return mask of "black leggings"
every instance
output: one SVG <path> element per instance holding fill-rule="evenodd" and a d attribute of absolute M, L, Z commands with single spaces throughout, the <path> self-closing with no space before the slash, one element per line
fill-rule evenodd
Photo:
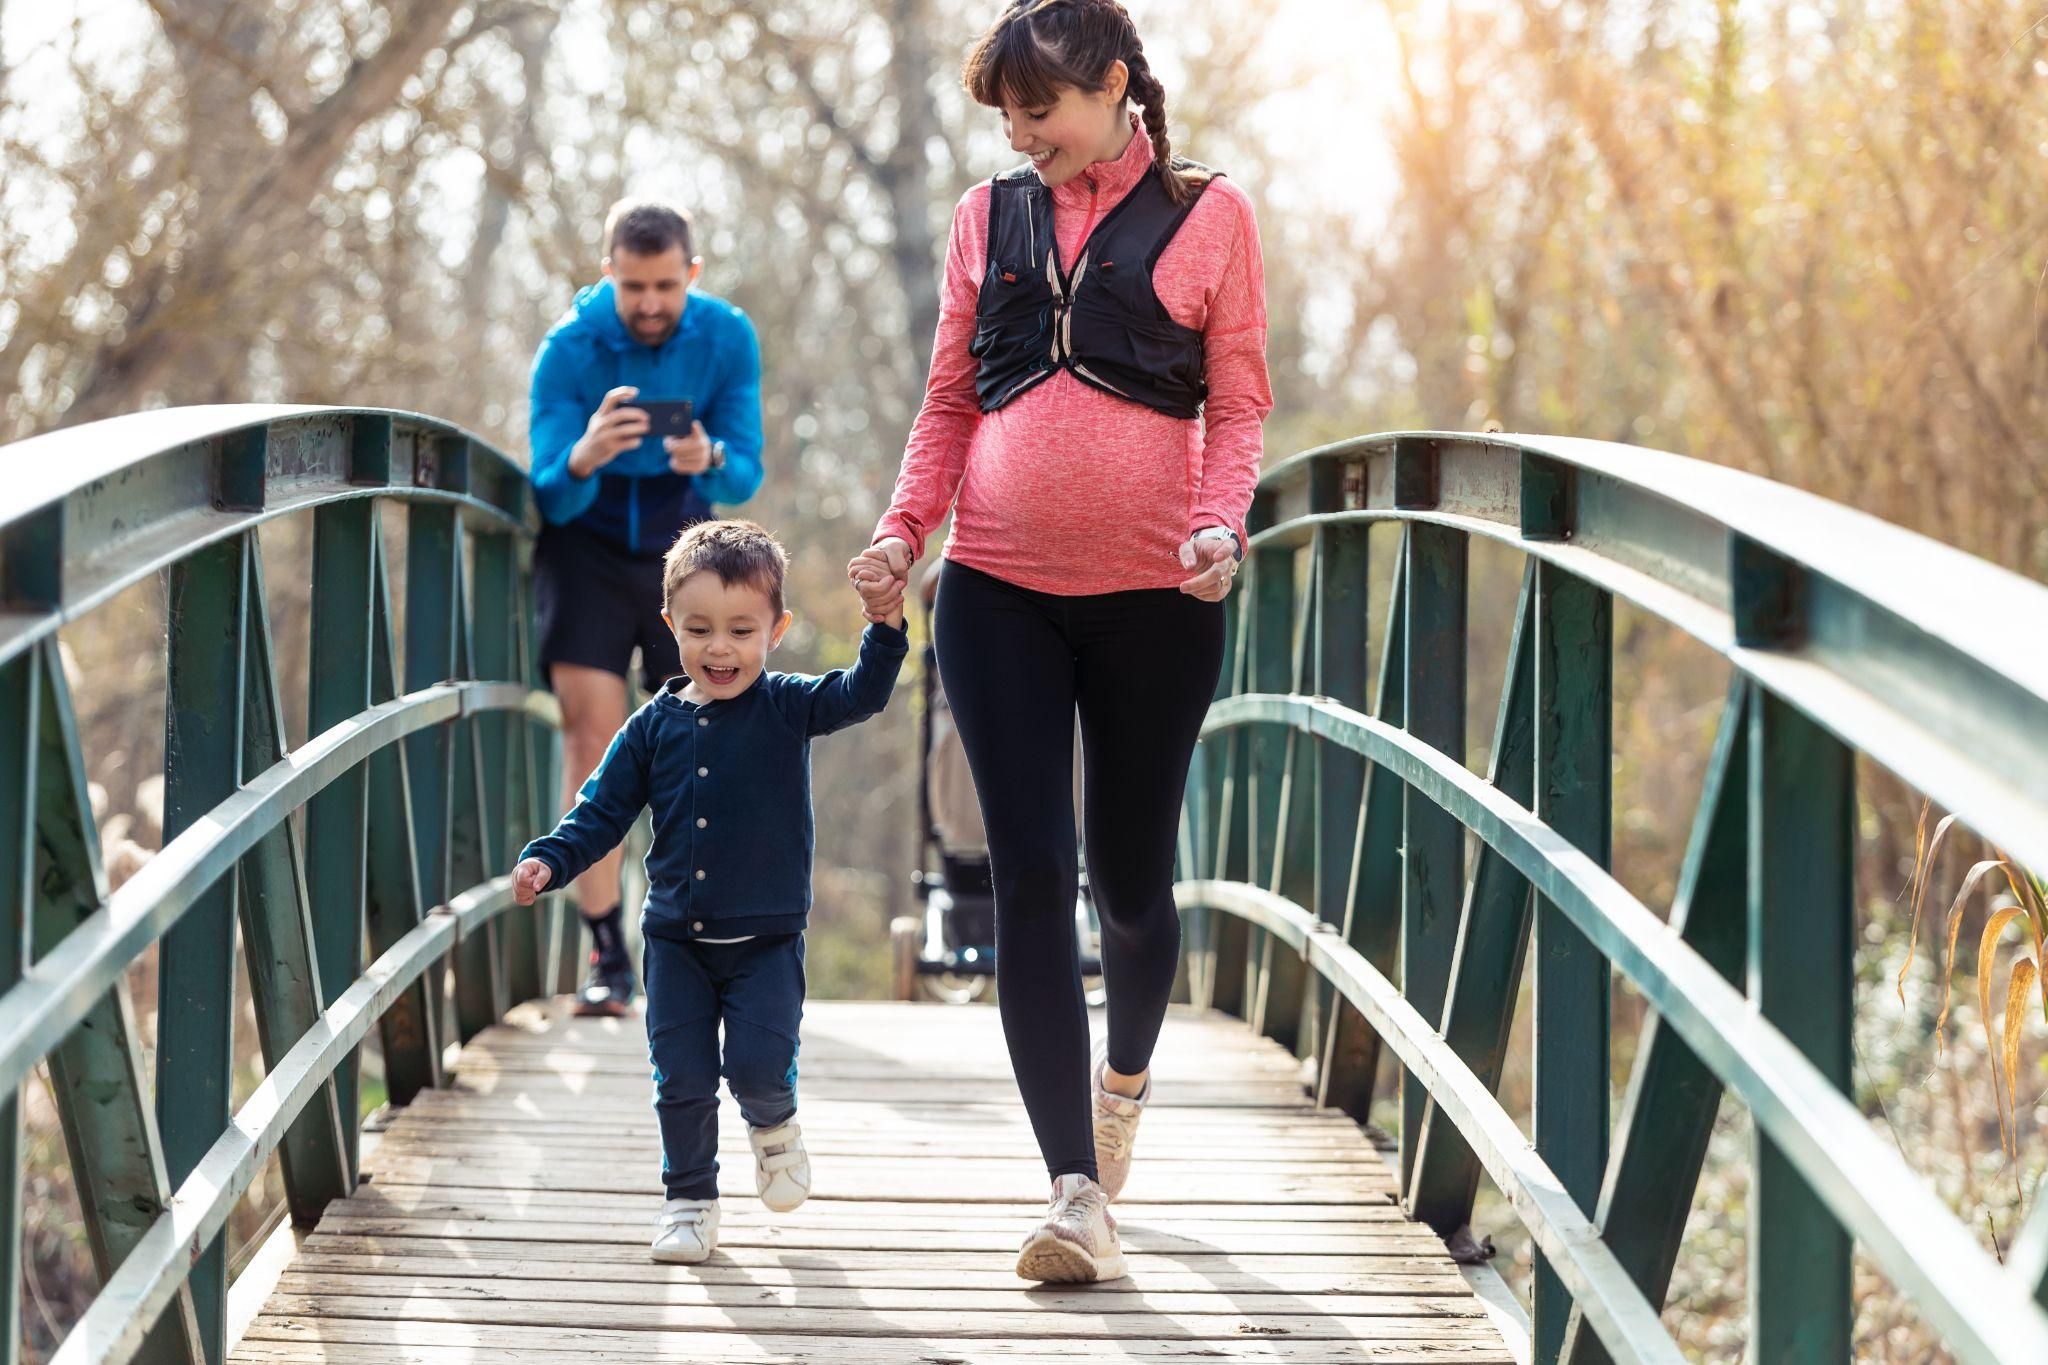
<path fill-rule="evenodd" d="M 1074 931 L 1077 866 L 1072 772 L 1073 724 L 1078 707 L 1084 758 L 1084 832 L 1090 884 L 1102 925 L 1109 1066 L 1124 1075 L 1146 1071 L 1166 1011 L 1179 951 L 1179 920 L 1171 895 L 1179 814 L 1191 753 L 1220 673 L 1224 609 L 1169 588 L 1066 597 L 1023 589 L 950 561 L 940 582 L 935 628 L 939 667 L 984 814 L 995 891 L 1000 1012 L 1018 1086 L 1050 1174 L 1096 1174 L 1088 1075 L 1089 1029 Z"/>

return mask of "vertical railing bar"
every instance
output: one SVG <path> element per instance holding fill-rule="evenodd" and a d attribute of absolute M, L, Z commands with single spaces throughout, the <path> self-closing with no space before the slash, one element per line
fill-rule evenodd
<path fill-rule="evenodd" d="M 1403 693 L 1407 731 L 1462 764 L 1465 754 L 1467 544 L 1462 532 L 1426 521 L 1404 524 L 1408 545 Z M 1426 1018 L 1441 1017 L 1464 888 L 1464 827 L 1417 791 L 1403 789 L 1403 821 L 1401 977 L 1404 996 Z M 1418 1078 L 1405 1074 L 1401 1088 L 1400 1173 L 1404 1189 L 1410 1181 L 1427 1095 Z"/>
<path fill-rule="evenodd" d="M 1535 814 L 1604 868 L 1611 863 L 1612 795 L 1612 599 L 1607 593 L 1541 559 L 1535 565 L 1537 606 L 1536 635 Z M 1536 1148 L 1583 1211 L 1595 1210 L 1608 1150 L 1611 970 L 1607 961 L 1555 905 L 1538 896 L 1533 927 L 1533 1137 Z M 1533 1359 L 1545 1365 L 1558 1359 L 1571 1309 L 1571 1297 L 1549 1262 L 1538 1253 L 1532 1311 Z"/>
<path fill-rule="evenodd" d="M 1483 844 L 1465 894 L 1442 1023 L 1443 1036 L 1490 1091 L 1498 1087 L 1517 1005 L 1531 915 L 1531 893 L 1526 879 L 1494 848 Z M 1534 784 L 1535 670 L 1538 607 L 1533 563 L 1523 575 L 1495 727 L 1488 781 L 1521 806 L 1531 804 Z M 1411 1215 L 1448 1239 L 1469 1222 L 1482 1173 L 1476 1154 L 1432 1099 L 1427 1106 L 1414 1176 L 1407 1193 Z"/>
<path fill-rule="evenodd" d="M 1365 526 L 1336 526 L 1319 529 L 1322 542 L 1316 589 L 1313 691 L 1362 712 L 1368 708 L 1369 532 Z M 1317 906 L 1321 921 L 1340 931 L 1353 913 L 1350 898 L 1356 859 L 1356 813 L 1364 808 L 1366 768 L 1361 758 L 1342 746 L 1319 742 L 1315 811 L 1315 831 Z M 1361 1052 L 1373 1037 L 1359 1016 L 1319 974 L 1316 981 L 1320 1011 L 1315 1092 L 1318 1104 L 1328 1104 L 1334 1071 L 1342 1066 L 1354 1073 L 1365 1070 Z"/>
<path fill-rule="evenodd" d="M 510 533 L 491 531 L 474 536 L 474 571 L 470 594 L 475 672 L 481 679 L 518 680 L 524 676 L 516 653 L 516 562 Z M 475 737 L 482 773 L 482 819 L 485 876 L 509 866 L 525 841 L 518 837 L 526 779 L 523 734 L 517 736 L 521 718 L 501 712 L 476 717 Z M 505 987 L 500 1007 L 540 995 L 539 960 L 533 912 L 515 908 L 498 919 L 504 952 L 499 968 Z"/>
<path fill-rule="evenodd" d="M 0 903 L 7 907 L 6 939 L 0 943 L 0 996 L 17 984 L 31 961 L 31 903 L 34 861 L 41 649 L 30 649 L 0 665 L 0 811 L 7 819 L 0 833 Z M 21 1301 L 24 1222 L 23 1195 L 24 1130 L 19 1087 L 0 1099 L 0 1220 L 0 1328 L 0 1365 L 17 1365 L 21 1343 Z"/>
<path fill-rule="evenodd" d="M 1299 730 L 1267 724 L 1251 728 L 1252 827 L 1271 832 L 1253 847 L 1265 856 L 1256 858 L 1251 869 L 1259 884 L 1297 901 L 1313 899 L 1313 850 L 1295 826 L 1309 814 L 1307 806 L 1293 803 L 1295 765 L 1302 750 Z M 1283 694 L 1294 688 L 1299 677 L 1297 551 L 1290 547 L 1256 549 L 1252 552 L 1249 690 L 1260 693 Z M 1261 930 L 1253 935 L 1258 965 L 1257 988 L 1252 1000 L 1252 1029 L 1291 1049 L 1297 1049 L 1308 967 L 1300 955 Z"/>
<path fill-rule="evenodd" d="M 371 705 L 372 631 L 372 538 L 376 533 L 377 500 L 362 498 L 321 506 L 314 513 L 308 700 L 309 732 L 319 734 Z M 368 763 L 343 775 L 308 802 L 306 818 L 306 869 L 323 1008 L 336 1002 L 362 970 L 368 835 Z M 336 1097 L 344 1122 L 351 1185 L 359 1168 L 360 1116 L 360 1049 L 356 1049 L 334 1074 Z M 359 447 L 381 429 L 387 463 L 390 422 L 356 426 Z"/>
<path fill-rule="evenodd" d="M 169 579 L 164 835 L 167 842 L 236 790 L 242 753 L 248 596 L 246 532 L 197 551 L 171 568 Z M 170 1186 L 183 1182 L 228 1125 L 232 1065 L 235 928 L 239 878 L 223 877 L 162 937 L 160 949 L 156 1104 Z M 198 1254 L 188 1282 L 207 1359 L 218 1360 L 224 1341 L 225 1260 L 223 1239 L 218 1237 Z"/>
<path fill-rule="evenodd" d="M 465 717 L 452 724 L 446 897 L 484 880 L 490 861 L 478 717 Z M 459 1039 L 465 1043 L 503 1016 L 503 963 L 498 922 L 487 922 L 482 933 L 466 937 L 456 948 L 455 1004 Z M 449 599 L 454 650 L 452 676 L 471 680 L 476 676 L 466 528 L 458 517 L 454 525 L 453 584 Z"/>
<path fill-rule="evenodd" d="M 1652 1304 L 1664 1303 L 1724 1089 L 1719 1078 L 1654 1011 L 1645 1020 L 1594 1219 L 1611 1251 Z M 1670 924 L 1685 943 L 1732 982 L 1739 982 L 1745 958 L 1747 929 L 1749 705 L 1752 685 L 1739 673 L 1732 680 L 1674 898 Z M 1576 1306 L 1567 1327 L 1562 1358 L 1572 1365 L 1606 1365 L 1611 1358 Z"/>
<path fill-rule="evenodd" d="M 289 818 L 270 829 L 239 864 L 242 939 L 262 1054 L 267 1068 L 275 1065 L 320 1018 L 322 984 L 297 832 Z M 266 586 L 256 537 L 245 537 L 242 577 L 249 603 L 244 635 L 241 773 L 253 776 L 283 760 L 287 747 L 269 630 Z M 279 1150 L 292 1219 L 304 1227 L 315 1223 L 328 1202 L 349 1194 L 350 1178 L 344 1120 L 331 1078 L 286 1132 Z"/>
<path fill-rule="evenodd" d="M 1400 814 L 1406 794 L 1398 776 L 1368 763 L 1364 768 L 1344 898 L 1344 938 L 1390 980 L 1399 980 L 1400 898 Z M 1331 1045 L 1332 1057 L 1342 1059 L 1342 1074 L 1326 1075 L 1319 1100 L 1364 1122 L 1369 1112 L 1377 1079 L 1382 1044 L 1361 1015 L 1348 1005 L 1340 1009 Z M 1376 717 L 1391 724 L 1405 723 L 1404 672 L 1405 668 L 1407 545 L 1403 537 L 1390 578 L 1379 676 L 1373 702 Z"/>
<path fill-rule="evenodd" d="M 1844 1092 L 1851 1084 L 1855 818 L 1853 756 L 1843 744 L 1789 704 L 1759 689 L 1751 716 L 1749 832 L 1748 992 L 1759 1011 Z M 1787 1158 L 1759 1131 L 1753 1140 L 1755 1154 L 1748 1235 L 1751 1358 L 1764 1361 L 1845 1362 L 1852 1358 L 1852 1240 Z"/>
<path fill-rule="evenodd" d="M 367 760 L 368 813 L 365 847 L 365 927 L 373 961 L 416 927 L 430 906 L 421 885 L 409 753 L 412 738 L 378 751 Z M 445 977 L 438 961 L 407 989 L 378 1022 L 390 1104 L 408 1104 L 421 1090 L 442 1085 L 440 1001 Z M 381 530 L 374 516 L 371 523 L 371 697 L 374 704 L 392 700 L 400 693 L 388 573 Z"/>
<path fill-rule="evenodd" d="M 89 1246 L 102 1283 L 125 1260 L 150 1222 L 166 1210 L 171 1190 L 160 1131 L 151 1107 L 143 1053 L 125 978 L 100 998 L 47 1061 Z M 37 789 L 30 801 L 36 825 L 32 874 L 32 957 L 47 957 L 85 918 L 103 905 L 106 891 L 76 720 L 56 645 L 48 639 L 36 647 L 38 688 Z M 148 1365 L 196 1365 L 204 1356 L 190 1285 L 182 1285 L 172 1309 L 159 1318 L 135 1359 Z"/>
<path fill-rule="evenodd" d="M 1249 842 L 1247 736 L 1234 730 L 1223 737 L 1220 762 L 1215 765 L 1214 878 L 1224 881 L 1249 881 L 1251 861 Z M 1248 1016 L 1247 977 L 1252 967 L 1249 926 L 1238 917 L 1211 912 L 1208 939 L 1213 962 L 1210 971 L 1213 1008 L 1241 1018 Z M 1238 695 L 1245 691 L 1252 628 L 1247 603 L 1248 586 L 1241 586 L 1226 601 L 1226 668 L 1218 683 L 1220 696 Z"/>

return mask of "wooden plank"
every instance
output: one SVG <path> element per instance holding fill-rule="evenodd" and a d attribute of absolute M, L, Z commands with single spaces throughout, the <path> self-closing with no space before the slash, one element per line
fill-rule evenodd
<path fill-rule="evenodd" d="M 641 1291 L 667 1284 L 915 1289 L 930 1298 L 968 1290 L 1024 1290 L 1011 1268 L 983 1259 L 931 1254 L 908 1266 L 898 1257 L 866 1270 L 850 1268 L 838 1256 L 780 1257 L 777 1264 L 745 1265 L 723 1255 L 713 1262 L 690 1267 L 645 1263 L 616 1283 Z M 1124 1281 L 1070 1291 L 1099 1297 L 1137 1289 L 1155 1293 L 1183 1291 L 1254 1294 L 1455 1295 L 1465 1293 L 1465 1279 L 1449 1268 L 1405 1273 L 1376 1268 L 1366 1272 L 1315 1268 L 1257 1271 L 1201 1268 L 1207 1258 L 1147 1259 Z M 291 1269 L 309 1276 L 462 1276 L 495 1280 L 591 1280 L 592 1263 L 580 1253 L 569 1261 L 531 1257 L 470 1261 L 446 1255 L 356 1254 L 303 1250 L 292 1260 Z M 1318 1266 L 1317 1260 L 1287 1258 L 1289 1265 Z"/>
<path fill-rule="evenodd" d="M 1120 1281 L 1117 1288 L 1089 1286 L 1035 1286 L 1012 1278 L 1008 1286 L 969 1288 L 956 1285 L 915 1287 L 748 1285 L 747 1307 L 775 1306 L 791 1312 L 850 1311 L 1032 1312 L 1059 1306 L 1095 1313 L 1229 1313 L 1240 1308 L 1259 1313 L 1314 1312 L 1348 1317 L 1474 1319 L 1485 1316 L 1475 1299 L 1463 1294 L 1428 1295 L 1325 1292 L 1311 1305 L 1297 1295 L 1268 1286 L 1252 1294 L 1228 1294 L 1209 1286 L 1172 1290 Z M 575 1272 L 559 1278 L 482 1278 L 466 1275 L 440 1274 L 374 1275 L 292 1268 L 280 1277 L 275 1293 L 287 1297 L 407 1298 L 498 1305 L 514 1311 L 532 1304 L 597 1304 L 639 1307 L 719 1307 L 735 1297 L 728 1286 L 684 1278 L 656 1281 L 638 1279 L 600 1280 Z"/>
<path fill-rule="evenodd" d="M 1075 1342 L 1041 1338 L 964 1342 L 952 1336 L 906 1336 L 878 1339 L 832 1339 L 768 1332 L 717 1335 L 595 1329 L 563 1333 L 555 1329 L 427 1323 L 411 1324 L 291 1318 L 267 1315 L 256 1321 L 237 1353 L 236 1360 L 347 1361 L 394 1365 L 413 1360 L 434 1364 L 506 1357 L 546 1365 L 606 1365 L 620 1361 L 697 1362 L 722 1361 L 818 1362 L 822 1365 L 902 1364 L 905 1360 L 944 1362 L 1000 1361 L 1014 1365 L 1078 1359 Z M 1347 1342 L 1335 1345 L 1265 1339 L 1247 1332 L 1234 1332 L 1225 1339 L 1120 1340 L 1113 1349 L 1122 1357 L 1147 1360 L 1331 1362 L 1344 1361 L 1509 1365 L 1512 1359 L 1503 1347 L 1482 1342 Z M 330 1343 L 367 1348 L 348 1355 L 326 1355 Z M 281 1347 L 292 1355 L 256 1354 Z"/>
<path fill-rule="evenodd" d="M 827 1335 L 840 1338 L 928 1335 L 965 1339 L 1019 1336 L 1116 1341 L 1161 1333 L 1195 1337 L 1227 1337 L 1249 1333 L 1312 1341 L 1481 1340 L 1498 1337 L 1484 1317 L 1416 1320 L 1291 1313 L 1103 1313 L 1047 1311 L 1039 1308 L 975 1313 L 967 1318 L 942 1309 L 910 1309 L 882 1316 L 855 1310 L 809 1310 L 796 1314 L 783 1307 L 749 1304 L 691 1305 L 609 1305 L 603 1319 L 611 1326 L 640 1330 L 729 1331 Z M 586 1328 L 593 1315 L 585 1304 L 533 1302 L 511 1306 L 518 1320 L 507 1323 L 508 1309 L 490 1303 L 415 1295 L 391 1298 L 327 1293 L 306 1296 L 279 1293 L 269 1302 L 270 1315 L 347 1317 L 368 1320 Z"/>
<path fill-rule="evenodd" d="M 1441 1252 L 1441 1244 L 1425 1230 L 1403 1227 L 1340 1235 L 1309 1234 L 1282 1226 L 1218 1233 L 1215 1239 L 1138 1225 L 1120 1225 L 1119 1234 L 1126 1248 L 1151 1252 L 1218 1253 L 1224 1251 L 1300 1255 L 1361 1253 L 1372 1249 L 1418 1257 Z M 516 1219 L 395 1219 L 351 1216 L 345 1208 L 330 1212 L 321 1222 L 322 1232 L 421 1239 L 510 1238 L 536 1243 L 576 1244 L 594 1242 L 645 1247 L 655 1202 L 650 1200 L 648 1217 L 618 1222 Z M 1021 1221 L 993 1230 L 950 1230 L 940 1218 L 926 1229 L 739 1227 L 721 1233 L 721 1245 L 816 1249 L 905 1251 L 928 1248 L 983 1252 L 1001 1256 L 1013 1254 L 1030 1222 Z"/>
<path fill-rule="evenodd" d="M 1177 1229 L 1199 1224 L 1224 1224 L 1230 1228 L 1278 1228 L 1336 1233 L 1408 1224 L 1396 1203 L 1363 1203 L 1354 1207 L 1329 1202 L 1273 1210 L 1256 1203 L 1131 1203 L 1118 1198 L 1115 1220 L 1137 1225 L 1172 1220 Z M 761 1224 L 783 1228 L 885 1228 L 931 1224 L 932 1204 L 884 1199 L 811 1199 L 793 1214 L 778 1214 L 751 1199 L 737 1199 L 722 1212 L 728 1229 Z M 443 1217 L 462 1212 L 505 1211 L 507 1199 L 436 1185 L 388 1185 L 380 1181 L 355 1194 L 348 1207 L 393 1218 L 427 1214 Z M 611 1216 L 620 1212 L 641 1216 L 647 1212 L 646 1195 L 536 1195 L 512 1195 L 509 1206 L 529 1218 L 564 1216 Z M 1016 1203 L 974 1203 L 945 1216 L 949 1226 L 971 1226 L 1037 1216 L 1045 1211 L 1041 1200 Z"/>
<path fill-rule="evenodd" d="M 1127 1247 L 1126 1259 L 1136 1273 L 1149 1270 L 1194 1268 L 1207 1273 L 1229 1270 L 1261 1275 L 1310 1268 L 1317 1272 L 1410 1275 L 1442 1272 L 1452 1266 L 1439 1247 L 1420 1254 L 1396 1249 L 1379 1253 L 1356 1244 L 1337 1252 L 1315 1255 L 1247 1251 L 1231 1247 L 1160 1253 Z M 850 1274 L 928 1267 L 936 1279 L 964 1269 L 1009 1269 L 1005 1261 L 978 1253 L 920 1247 L 907 1250 L 819 1249 L 764 1247 L 735 1242 L 719 1246 L 717 1266 L 834 1269 Z M 476 1266 L 557 1254 L 558 1247 L 505 1238 L 445 1239 L 323 1232 L 304 1249 L 339 1254 L 381 1256 L 437 1256 Z M 585 1266 L 633 1265 L 650 1274 L 660 1269 L 649 1262 L 644 1243 L 584 1242 L 570 1254 Z"/>

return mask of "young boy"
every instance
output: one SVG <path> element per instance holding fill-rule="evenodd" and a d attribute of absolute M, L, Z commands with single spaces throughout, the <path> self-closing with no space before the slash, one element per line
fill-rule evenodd
<path fill-rule="evenodd" d="M 677 640 L 684 672 L 628 720 L 554 832 L 529 844 L 514 872 L 515 899 L 524 906 L 548 886 L 564 886 L 620 842 L 644 806 L 652 808 L 653 838 L 646 864 L 649 887 L 642 917 L 647 1021 L 666 1193 L 651 1251 L 654 1261 L 689 1264 L 705 1261 L 715 1248 L 719 1219 L 716 1150 L 721 1021 L 724 1027 L 723 1074 L 749 1128 L 759 1196 L 772 1211 L 792 1211 L 809 1195 L 810 1171 L 795 1117 L 796 1058 L 804 989 L 804 929 L 810 902 L 814 831 L 809 775 L 809 740 L 877 714 L 884 708 L 907 649 L 902 610 L 866 628 L 855 665 L 817 677 L 767 672 L 764 665 L 793 619 L 784 606 L 785 553 L 754 523 L 716 520 L 688 528 L 665 557 L 663 619 Z"/>

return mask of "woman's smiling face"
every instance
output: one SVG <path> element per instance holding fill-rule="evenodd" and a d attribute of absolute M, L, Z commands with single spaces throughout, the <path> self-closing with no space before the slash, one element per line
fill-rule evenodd
<path fill-rule="evenodd" d="M 1122 151 L 1122 137 L 1129 125 L 1119 114 L 1128 79 L 1128 70 L 1120 60 L 1111 65 L 1102 90 L 1092 92 L 1071 86 L 1060 87 L 1058 100 L 1050 104 L 1021 104 L 1007 101 L 1000 107 L 1004 128 L 1012 149 L 1029 157 L 1036 173 L 1049 188 L 1069 181 L 1094 162 L 1112 159 Z"/>

